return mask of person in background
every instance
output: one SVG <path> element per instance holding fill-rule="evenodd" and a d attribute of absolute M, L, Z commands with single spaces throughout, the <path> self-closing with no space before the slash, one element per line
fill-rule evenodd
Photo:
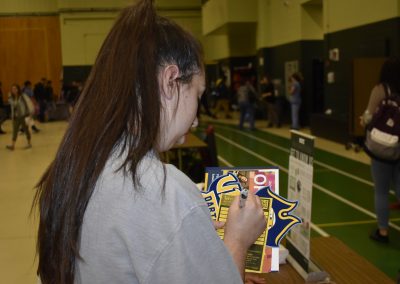
<path fill-rule="evenodd" d="M 205 112 L 207 116 L 211 117 L 212 118 L 216 118 L 216 117 L 210 110 L 209 103 L 210 89 L 208 88 L 207 87 L 205 93 L 201 96 L 199 109 L 198 112 L 200 115 L 201 107 L 202 105 L 203 107 Z"/>
<path fill-rule="evenodd" d="M 300 130 L 299 114 L 301 103 L 301 99 L 302 85 L 301 87 L 302 78 L 300 74 L 298 73 L 293 73 L 289 79 L 290 84 L 290 88 L 289 93 L 290 93 L 291 115 L 291 129 Z"/>
<path fill-rule="evenodd" d="M 82 90 L 82 84 L 78 81 L 73 80 L 71 84 L 66 87 L 65 96 L 66 102 L 67 102 L 69 106 L 68 111 L 69 109 L 69 114 L 71 115 L 76 104 L 79 98 L 80 94 Z"/>
<path fill-rule="evenodd" d="M 268 123 L 267 127 L 272 127 L 274 126 L 279 127 L 279 122 L 276 103 L 275 93 L 274 86 L 270 80 L 268 76 L 264 75 L 261 80 L 260 83 L 260 88 L 261 98 L 265 101 L 267 105 Z"/>
<path fill-rule="evenodd" d="M 26 123 L 25 118 L 29 116 L 29 112 L 27 100 L 30 98 L 25 94 L 23 94 L 19 85 L 15 84 L 11 88 L 11 92 L 9 96 L 9 101 L 11 109 L 11 116 L 13 124 L 12 142 L 11 145 L 7 145 L 6 148 L 12 151 L 15 149 L 15 145 L 17 138 L 19 129 L 22 128 L 26 136 L 27 140 L 27 146 L 24 148 L 28 149 L 32 147 L 31 142 L 31 135 Z"/>
<path fill-rule="evenodd" d="M 4 104 L 3 100 L 2 83 L 1 81 L 0 84 L 0 134 L 6 134 L 6 132 L 2 129 L 2 125 L 5 121 L 7 119 L 7 115 Z"/>
<path fill-rule="evenodd" d="M 28 80 L 24 82 L 24 87 L 23 85 L 22 92 L 24 93 L 29 97 L 31 98 L 35 96 L 34 95 L 32 88 L 32 84 L 31 81 Z"/>
<path fill-rule="evenodd" d="M 22 93 L 25 93 L 29 98 L 32 102 L 36 110 L 37 109 L 39 108 L 37 101 L 35 99 L 34 94 L 32 89 L 32 85 L 31 81 L 28 80 L 24 82 L 24 86 L 22 90 Z M 36 133 L 40 131 L 37 127 L 35 123 L 35 115 L 32 115 L 29 120 L 28 127 L 30 126 L 33 132 L 34 131 Z"/>
<path fill-rule="evenodd" d="M 38 117 L 39 121 L 43 122 L 47 119 L 45 118 L 46 114 L 46 89 L 47 80 L 46 78 L 42 78 L 41 81 L 36 84 L 33 91 L 34 91 L 34 97 L 36 101 L 39 105 L 39 112 Z"/>
<path fill-rule="evenodd" d="M 276 99 L 275 105 L 277 116 L 277 127 L 280 128 L 282 124 L 282 117 L 284 106 L 287 101 L 285 96 L 284 93 L 285 93 L 283 85 L 281 80 L 276 78 L 272 80 L 274 87 L 275 101 Z"/>
<path fill-rule="evenodd" d="M 46 103 L 51 103 L 54 99 L 54 93 L 52 85 L 52 81 L 48 80 L 47 81 L 45 87 L 45 97 Z"/>
<path fill-rule="evenodd" d="M 250 127 L 250 130 L 255 130 L 255 108 L 254 104 L 256 96 L 256 92 L 254 88 L 249 79 L 241 78 L 241 83 L 237 91 L 237 99 L 239 107 L 240 114 L 239 123 L 239 129 L 243 130 L 243 126 L 246 119 L 248 119 Z"/>
<path fill-rule="evenodd" d="M 223 115 L 224 113 L 224 118 L 228 119 L 232 118 L 230 114 L 230 104 L 231 98 L 230 91 L 226 83 L 227 79 L 225 75 L 223 77 L 217 80 L 216 87 L 216 91 L 218 95 L 215 108 L 215 113 L 216 117 L 218 117 L 218 113 L 222 110 Z"/>
<path fill-rule="evenodd" d="M 201 46 L 195 38 L 169 19 L 157 15 L 152 0 L 139 0 L 136 5 L 123 9 L 103 44 L 71 118 L 69 125 L 54 160 L 38 183 L 35 201 L 39 208 L 40 220 L 38 234 L 38 272 L 42 283 L 191 283 L 195 281 L 206 283 L 243 283 L 245 258 L 247 250 L 265 229 L 266 223 L 260 199 L 250 192 L 245 207 L 239 209 L 239 197 L 235 198 L 230 208 L 223 242 L 217 235 L 206 203 L 196 186 L 187 176 L 175 167 L 161 162 L 159 154 L 170 149 L 176 144 L 184 143 L 186 134 L 190 128 L 197 125 L 196 113 L 199 99 L 205 90 L 205 77 Z"/>
<path fill-rule="evenodd" d="M 378 242 L 385 243 L 389 243 L 389 195 L 390 187 L 393 185 L 397 198 L 400 202 L 400 161 L 392 163 L 382 161 L 371 157 L 371 170 L 374 183 L 375 197 L 375 208 L 378 224 L 378 228 L 370 234 L 370 238 Z M 400 58 L 390 58 L 384 62 L 380 72 L 380 76 L 378 84 L 372 89 L 367 107 L 360 119 L 360 123 L 363 127 L 367 126 L 370 122 L 381 101 L 385 98 L 386 94 L 391 93 L 400 94 Z"/>

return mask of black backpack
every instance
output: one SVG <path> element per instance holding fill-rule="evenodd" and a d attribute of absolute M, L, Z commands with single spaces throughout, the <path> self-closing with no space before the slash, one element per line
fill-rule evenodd
<path fill-rule="evenodd" d="M 396 162 L 400 160 L 400 95 L 395 93 L 391 93 L 389 88 L 385 88 L 385 98 L 380 103 L 372 118 L 371 122 L 366 126 L 366 138 L 364 148 L 367 154 L 373 158 L 385 162 Z"/>

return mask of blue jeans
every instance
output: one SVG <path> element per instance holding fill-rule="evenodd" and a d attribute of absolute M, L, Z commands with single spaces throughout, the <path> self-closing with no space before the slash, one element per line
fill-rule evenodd
<path fill-rule="evenodd" d="M 291 119 L 292 123 L 291 127 L 294 129 L 299 129 L 300 127 L 299 121 L 299 117 L 300 103 L 299 104 L 295 103 L 291 103 Z"/>
<path fill-rule="evenodd" d="M 372 176 L 374 181 L 375 197 L 375 208 L 378 221 L 378 227 L 381 229 L 388 229 L 389 225 L 389 194 L 390 186 L 393 185 L 396 193 L 397 198 L 400 199 L 400 161 L 395 164 L 390 164 L 371 159 L 371 168 Z"/>
<path fill-rule="evenodd" d="M 254 129 L 255 127 L 254 109 L 254 105 L 248 102 L 241 102 L 243 103 L 239 103 L 240 115 L 240 117 L 239 126 L 242 130 L 246 115 L 248 115 L 248 119 L 250 126 L 251 129 Z"/>

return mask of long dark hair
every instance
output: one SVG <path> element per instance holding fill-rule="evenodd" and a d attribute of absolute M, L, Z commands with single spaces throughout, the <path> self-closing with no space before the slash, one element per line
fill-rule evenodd
<path fill-rule="evenodd" d="M 86 208 L 95 187 L 96 182 L 111 152 L 118 148 L 118 155 L 127 154 L 121 169 L 130 175 L 135 185 L 141 185 L 136 170 L 139 162 L 150 150 L 157 150 L 157 146 L 162 108 L 159 91 L 158 70 L 167 64 L 177 64 L 181 75 L 177 84 L 190 83 L 194 74 L 202 71 L 202 54 L 200 44 L 188 33 L 171 21 L 157 15 L 152 0 L 141 0 L 136 5 L 124 8 L 104 42 L 71 118 L 69 126 L 63 138 L 55 158 L 37 185 L 37 191 L 33 205 L 39 205 L 40 218 L 37 247 L 39 258 L 38 273 L 43 283 L 73 283 L 75 275 L 75 261 L 79 254 L 79 234 Z"/>
<path fill-rule="evenodd" d="M 381 69 L 379 83 L 384 85 L 385 87 L 389 87 L 391 91 L 396 93 L 399 94 L 400 92 L 400 58 L 396 57 L 394 57 L 386 60 L 383 65 Z"/>
<path fill-rule="evenodd" d="M 12 88 L 15 87 L 16 87 L 17 91 L 17 95 L 20 96 L 22 94 L 21 87 L 20 88 L 19 84 L 14 83 L 11 88 L 11 95 L 12 93 Z"/>

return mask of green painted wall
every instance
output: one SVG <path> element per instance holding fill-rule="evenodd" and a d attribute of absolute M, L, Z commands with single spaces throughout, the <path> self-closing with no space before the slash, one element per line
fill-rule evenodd
<path fill-rule="evenodd" d="M 347 121 L 352 116 L 351 109 L 349 105 L 353 92 L 353 59 L 358 58 L 381 58 L 400 55 L 400 38 L 399 34 L 400 18 L 393 18 L 382 21 L 349 29 L 347 29 L 331 33 L 325 35 L 324 46 L 324 57 L 328 58 L 329 49 L 336 48 L 340 51 L 340 57 L 339 61 L 330 61 L 325 68 L 325 74 L 332 71 L 335 75 L 335 82 L 330 84 L 325 81 L 325 107 L 332 109 L 332 117 Z M 358 116 L 360 114 L 353 114 Z"/>

